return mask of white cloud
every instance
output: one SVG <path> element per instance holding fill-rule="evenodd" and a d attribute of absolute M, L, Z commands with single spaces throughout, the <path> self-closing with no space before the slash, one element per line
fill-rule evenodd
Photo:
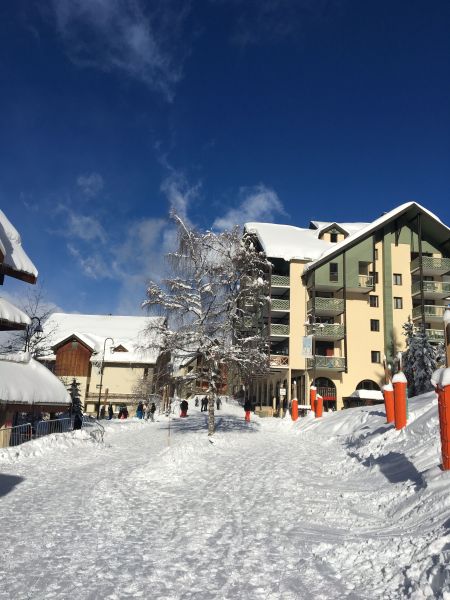
<path fill-rule="evenodd" d="M 67 246 L 69 253 L 74 257 L 85 275 L 93 279 L 97 279 L 112 278 L 113 276 L 111 272 L 111 265 L 98 253 L 87 255 L 82 254 L 80 250 L 72 244 L 68 243 Z"/>
<path fill-rule="evenodd" d="M 260 183 L 259 185 L 251 187 L 244 187 L 240 189 L 241 202 L 237 207 L 231 208 L 221 217 L 216 218 L 213 224 L 213 228 L 221 230 L 227 229 L 231 229 L 237 225 L 241 225 L 246 222 L 257 221 L 272 222 L 277 215 L 286 215 L 283 205 L 275 191 Z"/>
<path fill-rule="evenodd" d="M 160 189 L 166 196 L 169 203 L 170 209 L 174 211 L 185 220 L 189 221 L 188 216 L 188 209 L 193 200 L 198 197 L 198 196 L 201 185 L 200 182 L 193 186 L 190 186 L 185 176 L 180 172 L 172 169 L 171 173 L 162 183 Z"/>
<path fill-rule="evenodd" d="M 76 237 L 88 242 L 97 240 L 103 243 L 106 242 L 106 234 L 103 227 L 97 219 L 91 216 L 82 215 L 68 210 L 67 219 L 67 227 L 66 234 L 71 237 Z"/>
<path fill-rule="evenodd" d="M 98 173 L 94 172 L 90 174 L 82 174 L 78 176 L 77 180 L 77 184 L 85 195 L 90 198 L 92 198 L 96 196 L 100 193 L 104 186 L 104 182 L 103 177 Z"/>
<path fill-rule="evenodd" d="M 173 0 L 154 0 L 150 3 L 139 0 L 51 0 L 58 30 L 65 44 L 69 58 L 76 64 L 82 67 L 93 67 L 106 71 L 118 71 L 145 84 L 150 88 L 161 92 L 168 100 L 172 99 L 174 86 L 182 76 L 181 64 L 182 58 L 176 58 L 175 54 L 179 53 L 179 40 L 181 27 L 189 11 L 189 2 L 181 2 Z"/>

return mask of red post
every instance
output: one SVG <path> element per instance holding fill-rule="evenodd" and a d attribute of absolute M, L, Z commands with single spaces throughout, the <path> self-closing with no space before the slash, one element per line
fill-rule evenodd
<path fill-rule="evenodd" d="M 315 405 L 317 393 L 317 389 L 315 386 L 311 386 L 310 391 L 310 399 L 311 411 L 315 412 Z"/>
<path fill-rule="evenodd" d="M 315 414 L 316 418 L 318 418 L 322 417 L 323 413 L 323 400 L 322 396 L 318 394 L 316 397 L 315 406 Z"/>
<path fill-rule="evenodd" d="M 383 388 L 383 393 L 385 406 L 386 416 L 386 423 L 393 423 L 395 420 L 394 397 L 394 389 L 391 383 L 387 383 Z"/>
<path fill-rule="evenodd" d="M 438 396 L 438 408 L 440 429 L 442 464 L 443 470 L 450 470 L 450 369 L 442 369 L 439 375 L 439 384 L 437 388 Z"/>
<path fill-rule="evenodd" d="M 298 418 L 298 401 L 295 397 L 292 401 L 291 410 L 291 417 L 293 421 L 296 421 Z"/>
<path fill-rule="evenodd" d="M 407 381 L 404 373 L 401 371 L 395 374 L 392 381 L 394 389 L 394 405 L 395 429 L 400 430 L 406 427 L 407 419 L 407 405 L 406 401 L 407 387 Z"/>

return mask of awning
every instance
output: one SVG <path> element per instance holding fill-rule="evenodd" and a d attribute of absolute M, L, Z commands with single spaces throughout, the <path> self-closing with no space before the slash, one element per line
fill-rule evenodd
<path fill-rule="evenodd" d="M 0 404 L 12 404 L 48 406 L 68 406 L 71 402 L 69 394 L 61 381 L 44 366 L 32 358 L 29 353 L 23 352 L 0 355 Z"/>

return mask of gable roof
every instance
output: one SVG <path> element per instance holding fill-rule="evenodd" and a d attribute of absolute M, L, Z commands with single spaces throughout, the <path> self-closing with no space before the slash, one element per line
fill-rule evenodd
<path fill-rule="evenodd" d="M 7 218 L 5 214 L 0 210 L 0 273 L 2 273 L 31 283 L 35 283 L 38 275 L 38 271 L 23 249 L 20 235 L 15 228 Z"/>
<path fill-rule="evenodd" d="M 450 229 L 434 214 L 416 202 L 408 202 L 393 209 L 354 233 L 341 242 L 332 245 L 332 247 L 323 252 L 317 259 L 306 266 L 304 270 L 304 274 L 322 265 L 335 256 L 339 255 L 345 250 L 355 245 L 372 234 L 381 227 L 386 225 L 408 214 L 410 221 L 419 214 L 427 215 L 433 221 L 433 235 L 441 238 L 441 243 L 450 242 Z"/>
<path fill-rule="evenodd" d="M 314 229 L 318 237 L 323 232 L 334 226 L 338 228 L 342 231 L 350 235 L 358 231 L 370 223 L 360 223 L 358 222 L 352 223 L 328 222 L 314 221 L 310 221 L 310 229 Z"/>
<path fill-rule="evenodd" d="M 105 348 L 105 362 L 112 363 L 155 364 L 160 350 L 159 345 L 160 328 L 164 325 L 165 319 L 161 317 L 118 316 L 108 315 L 88 315 L 65 313 L 53 313 L 43 325 L 43 337 L 47 346 L 55 349 L 70 338 L 75 336 L 94 352 L 90 360 L 93 362 L 97 361 Z M 129 351 L 114 353 L 114 348 L 123 345 Z M 48 360 L 55 360 L 54 352 L 42 357 Z M 113 338 L 113 343 L 109 338 Z"/>

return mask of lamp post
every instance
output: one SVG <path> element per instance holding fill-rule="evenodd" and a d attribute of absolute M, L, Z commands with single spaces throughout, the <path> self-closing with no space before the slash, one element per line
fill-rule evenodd
<path fill-rule="evenodd" d="M 100 373 L 99 396 L 98 397 L 97 418 L 98 420 L 100 416 L 101 395 L 102 391 L 103 374 L 106 347 L 106 343 L 109 339 L 114 345 L 114 341 L 112 337 L 107 337 L 104 341 L 102 358 L 101 362 Z"/>
<path fill-rule="evenodd" d="M 27 326 L 25 340 L 24 351 L 29 353 L 30 349 L 31 338 L 36 334 L 41 334 L 43 331 L 40 318 L 36 316 L 33 316 L 29 325 Z M 37 321 L 37 325 L 33 330 L 33 321 Z"/>

